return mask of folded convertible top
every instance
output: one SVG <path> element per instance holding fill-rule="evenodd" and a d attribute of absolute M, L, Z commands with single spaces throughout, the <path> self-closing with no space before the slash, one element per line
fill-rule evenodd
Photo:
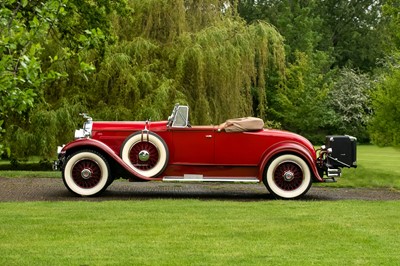
<path fill-rule="evenodd" d="M 221 130 L 225 130 L 227 132 L 238 132 L 253 131 L 257 131 L 263 129 L 264 125 L 264 121 L 262 119 L 253 117 L 243 117 L 245 118 L 240 118 L 230 119 L 226 120 L 226 122 L 219 125 L 219 129 Z"/>

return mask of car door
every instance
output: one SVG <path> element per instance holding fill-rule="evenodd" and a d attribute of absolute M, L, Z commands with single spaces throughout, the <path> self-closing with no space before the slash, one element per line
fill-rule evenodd
<path fill-rule="evenodd" d="M 251 132 L 229 132 L 221 131 L 215 133 L 215 163 L 219 165 L 248 166 L 253 166 L 258 164 L 262 155 L 266 148 L 260 140 L 260 138 L 257 133 Z"/>
<path fill-rule="evenodd" d="M 189 164 L 206 165 L 214 163 L 214 140 L 215 134 L 214 127 L 210 126 L 193 126 L 195 127 L 179 128 L 175 128 L 169 129 L 172 131 L 173 141 L 171 155 L 173 159 L 173 163 L 180 164 Z"/>

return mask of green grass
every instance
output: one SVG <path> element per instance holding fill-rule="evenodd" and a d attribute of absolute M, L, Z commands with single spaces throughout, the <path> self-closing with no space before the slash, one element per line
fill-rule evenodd
<path fill-rule="evenodd" d="M 400 203 L 396 201 L 383 202 L 347 201 L 323 202 L 287 201 L 244 202 L 185 200 L 150 200 L 144 201 L 72 202 L 48 202 L 0 203 L 0 265 L 269 265 L 395 265 L 400 262 L 400 244 L 399 238 Z"/>
<path fill-rule="evenodd" d="M 5 170 L 1 170 L 0 173 L 0 177 L 15 178 L 61 178 L 61 172 L 59 171 L 15 171 Z"/>
<path fill-rule="evenodd" d="M 0 202 L 0 265 L 339 265 L 400 265 L 400 226 L 400 201 L 267 201 L 245 202 L 234 201 L 166 200 L 86 202 L 83 198 L 78 202 Z M 344 169 L 343 177 L 336 184 L 322 184 L 330 186 L 367 187 L 385 187 L 400 189 L 400 168 L 400 150 L 392 148 L 380 148 L 373 146 L 358 146 L 358 169 Z M 0 171 L 0 176 L 15 177 L 60 177 L 60 172 L 40 172 Z"/>

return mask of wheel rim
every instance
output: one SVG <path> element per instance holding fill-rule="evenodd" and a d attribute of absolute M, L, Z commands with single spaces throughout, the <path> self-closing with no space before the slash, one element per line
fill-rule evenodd
<path fill-rule="evenodd" d="M 149 170 L 156 166 L 159 160 L 159 152 L 156 146 L 150 142 L 139 142 L 135 144 L 134 144 L 131 149 L 129 153 L 129 159 L 133 166 L 141 170 Z"/>
<path fill-rule="evenodd" d="M 283 162 L 277 166 L 274 172 L 274 176 L 273 179 L 276 185 L 281 189 L 287 191 L 292 191 L 298 189 L 302 185 L 304 178 L 302 168 L 297 164 L 293 162 L 285 161 L 287 162 Z"/>
<path fill-rule="evenodd" d="M 73 180 L 79 187 L 88 189 L 89 188 L 93 188 L 97 186 L 101 180 L 102 176 L 102 175 L 100 166 L 94 161 L 89 159 L 84 159 L 77 161 L 72 168 L 72 178 Z"/>

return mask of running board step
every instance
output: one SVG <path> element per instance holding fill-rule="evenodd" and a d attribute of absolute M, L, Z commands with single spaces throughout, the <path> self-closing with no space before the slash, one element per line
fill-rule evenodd
<path fill-rule="evenodd" d="M 188 175 L 180 176 L 167 176 L 163 178 L 163 181 L 168 182 L 230 182 L 251 183 L 258 183 L 260 182 L 257 178 L 253 177 L 242 177 L 238 178 L 224 177 L 203 177 L 203 175 L 196 175 L 186 174 Z"/>

